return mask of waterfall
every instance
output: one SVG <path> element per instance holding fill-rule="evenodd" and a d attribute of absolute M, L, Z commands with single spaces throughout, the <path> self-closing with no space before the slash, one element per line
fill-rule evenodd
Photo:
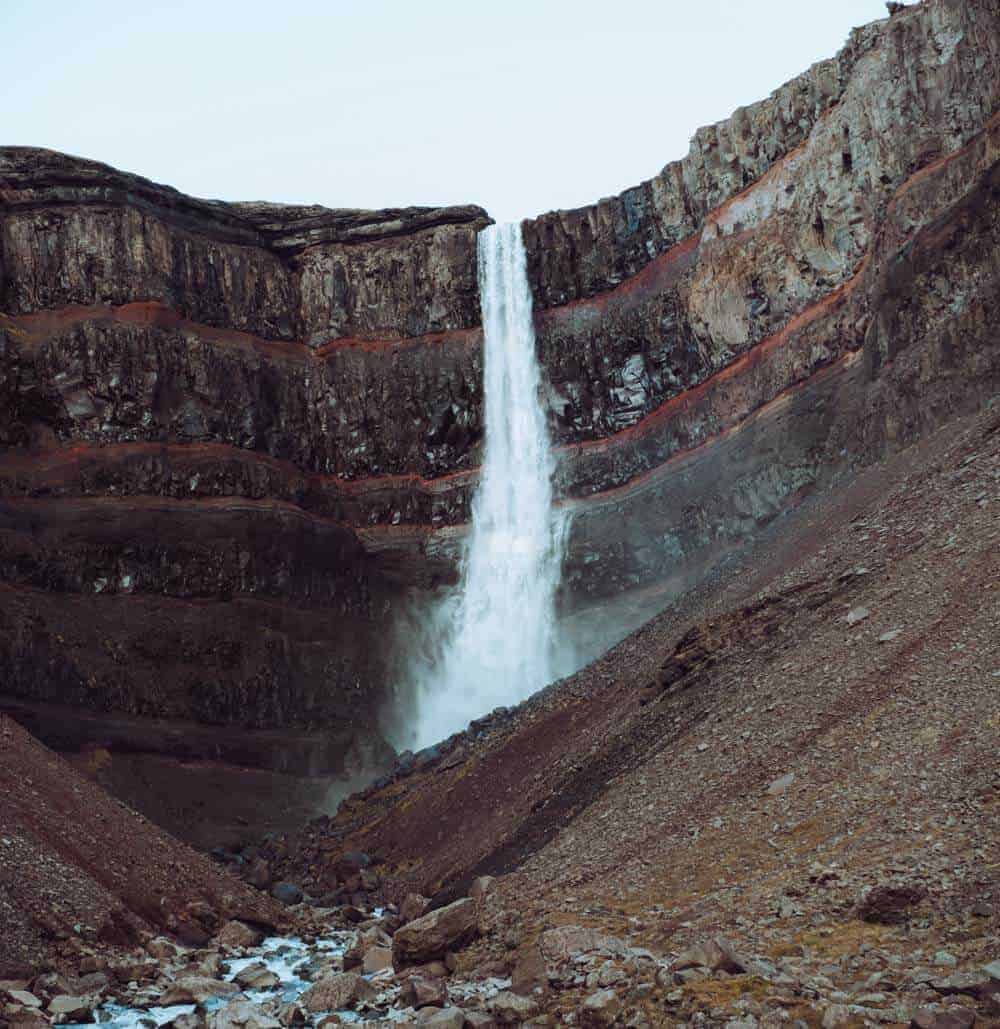
<path fill-rule="evenodd" d="M 553 510 L 552 479 L 554 460 L 541 399 L 541 378 L 536 356 L 531 297 L 520 225 L 489 226 L 478 235 L 478 269 L 484 336 L 485 447 L 480 480 L 473 500 L 471 529 L 463 559 L 460 588 L 436 612 L 437 646 L 417 677 L 418 705 L 415 747 L 423 747 L 448 736 L 498 706 L 514 705 L 555 679 L 560 672 L 555 621 L 555 597 L 560 578 L 567 518 Z"/>

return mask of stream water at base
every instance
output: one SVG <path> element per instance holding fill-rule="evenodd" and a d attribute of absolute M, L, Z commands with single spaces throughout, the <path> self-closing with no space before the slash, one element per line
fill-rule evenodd
<path fill-rule="evenodd" d="M 429 650 L 416 662 L 417 720 L 409 745 L 416 749 L 435 743 L 497 707 L 519 703 L 572 668 L 560 652 L 556 630 L 556 595 L 560 580 L 568 518 L 553 507 L 552 479 L 554 460 L 542 399 L 542 382 L 536 351 L 525 251 L 519 224 L 486 227 L 478 236 L 478 268 L 484 335 L 484 368 L 485 440 L 481 477 L 473 501 L 471 530 L 464 554 L 459 588 L 439 604 L 433 615 Z"/>

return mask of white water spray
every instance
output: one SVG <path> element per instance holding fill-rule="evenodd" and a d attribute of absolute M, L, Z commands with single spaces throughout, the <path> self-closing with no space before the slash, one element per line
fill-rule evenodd
<path fill-rule="evenodd" d="M 415 747 L 421 748 L 442 739 L 495 708 L 518 703 L 560 675 L 555 624 L 555 596 L 560 578 L 567 519 L 552 509 L 553 456 L 541 402 L 541 386 L 532 320 L 532 302 L 520 225 L 489 226 L 478 235 L 478 270 L 484 334 L 485 451 L 479 484 L 473 500 L 472 525 L 463 561 L 461 588 L 437 611 L 435 654 L 417 673 L 418 704 Z"/>

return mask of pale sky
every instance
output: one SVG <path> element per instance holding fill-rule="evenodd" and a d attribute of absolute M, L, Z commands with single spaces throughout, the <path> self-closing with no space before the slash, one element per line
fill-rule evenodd
<path fill-rule="evenodd" d="M 685 153 L 694 130 L 764 96 L 815 61 L 835 54 L 853 26 L 887 16 L 883 0 L 515 0 L 487 3 L 476 0 L 176 0 L 168 3 L 151 0 L 0 0 L 0 43 L 4 85 L 0 116 L 0 143 L 45 146 L 109 163 L 201 197 L 361 207 L 479 203 L 500 221 L 582 205 L 635 184 Z"/>

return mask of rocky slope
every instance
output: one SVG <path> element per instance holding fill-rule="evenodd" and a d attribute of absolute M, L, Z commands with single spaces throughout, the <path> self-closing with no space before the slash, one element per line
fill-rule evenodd
<path fill-rule="evenodd" d="M 0 661 L 4 704 L 66 750 L 100 751 L 103 780 L 188 835 L 239 836 L 240 824 L 206 800 L 199 774 L 256 794 L 255 811 L 285 815 L 318 804 L 330 782 L 387 759 L 376 721 L 389 676 L 384 643 L 408 591 L 453 577 L 482 435 L 481 354 L 474 235 L 489 219 L 480 208 L 362 212 L 201 201 L 101 165 L 35 149 L 0 149 L 0 523 Z M 687 157 L 620 197 L 524 223 L 540 351 L 560 457 L 559 488 L 574 514 L 564 589 L 568 609 L 639 587 L 683 587 L 852 463 L 873 461 L 980 404 L 998 388 L 1000 15 L 991 0 L 928 0 L 853 33 L 843 51 L 725 122 L 698 132 Z M 171 803 L 151 800 L 151 783 L 172 779 Z"/>
<path fill-rule="evenodd" d="M 345 853 L 366 851 L 390 899 L 423 892 L 436 908 L 454 902 L 484 875 L 495 875 L 480 922 L 484 938 L 451 961 L 457 990 L 465 978 L 512 977 L 525 1025 L 779 1025 L 793 1020 L 826 1028 L 883 1024 L 963 1026 L 1000 1024 L 1000 869 L 995 846 L 1000 830 L 1000 768 L 997 763 L 1000 659 L 1000 409 L 995 401 L 987 414 L 955 423 L 873 469 L 840 478 L 837 490 L 818 495 L 765 531 L 755 545 L 592 666 L 510 712 L 488 718 L 346 803 L 339 814 L 264 847 L 277 874 L 288 874 L 318 896 L 328 888 Z"/>
<path fill-rule="evenodd" d="M 15 979 L 54 969 L 81 971 L 81 960 L 96 953 L 123 953 L 158 932 L 166 932 L 195 946 L 205 943 L 228 918 L 240 917 L 271 931 L 292 922 L 277 902 L 219 871 L 207 858 L 194 852 L 109 795 L 31 737 L 11 719 L 0 714 L 0 920 L 0 980 Z"/>

